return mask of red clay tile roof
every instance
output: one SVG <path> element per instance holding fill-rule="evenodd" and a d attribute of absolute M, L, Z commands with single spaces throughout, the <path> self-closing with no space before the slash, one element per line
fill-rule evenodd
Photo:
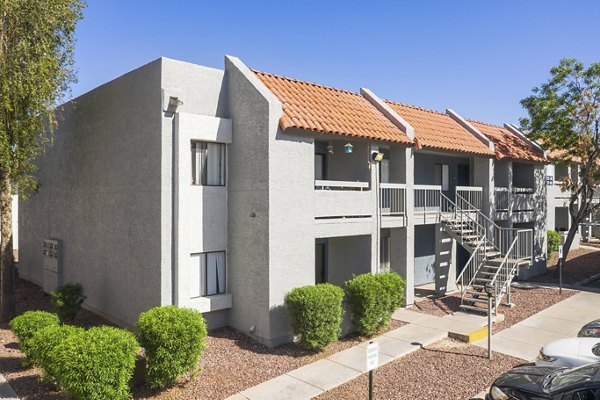
<path fill-rule="evenodd" d="M 522 138 L 503 127 L 468 119 L 469 124 L 470 123 L 494 143 L 496 155 L 498 159 L 505 158 L 538 162 L 547 162 L 542 151 L 537 149 L 531 144 Z"/>
<path fill-rule="evenodd" d="M 426 149 L 432 149 L 466 153 L 479 155 L 490 156 L 494 155 L 487 145 L 455 121 L 447 114 L 418 107 L 406 105 L 390 101 L 386 101 L 390 106 L 414 128 L 417 145 Z"/>
<path fill-rule="evenodd" d="M 258 71 L 253 71 L 272 93 L 279 99 L 283 107 L 283 115 L 280 119 L 280 125 L 284 130 L 292 127 L 326 133 L 409 144 L 413 144 L 411 140 L 397 127 L 360 94 L 270 74 Z"/>

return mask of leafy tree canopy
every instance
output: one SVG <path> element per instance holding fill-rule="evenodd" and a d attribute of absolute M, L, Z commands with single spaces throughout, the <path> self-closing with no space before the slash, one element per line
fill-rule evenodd
<path fill-rule="evenodd" d="M 57 122 L 54 114 L 53 109 L 67 92 L 70 84 L 76 80 L 73 65 L 73 36 L 77 22 L 81 19 L 84 2 L 79 0 L 0 0 L 0 171 L 4 174 L 2 186 L 9 184 L 11 188 L 1 187 L 3 191 L 17 189 L 25 195 L 37 185 L 32 175 L 35 171 L 33 160 L 50 143 L 51 133 Z"/>

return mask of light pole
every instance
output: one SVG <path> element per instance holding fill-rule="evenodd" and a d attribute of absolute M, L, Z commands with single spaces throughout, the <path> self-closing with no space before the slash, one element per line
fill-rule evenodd
<path fill-rule="evenodd" d="M 488 297 L 488 359 L 491 360 L 492 358 L 492 300 L 494 293 L 494 285 L 487 283 L 484 288 L 486 293 Z"/>

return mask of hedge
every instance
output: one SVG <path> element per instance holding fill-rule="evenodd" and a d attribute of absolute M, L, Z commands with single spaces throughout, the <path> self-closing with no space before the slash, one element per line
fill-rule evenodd
<path fill-rule="evenodd" d="M 299 336 L 299 343 L 310 349 L 320 349 L 337 340 L 340 334 L 343 311 L 342 303 L 344 298 L 343 289 L 327 283 L 295 288 L 285 296 L 285 304 L 291 317 L 291 321 L 295 334 Z"/>
<path fill-rule="evenodd" d="M 70 397 L 77 399 L 118 400 L 130 398 L 129 383 L 134 370 L 136 357 L 139 346 L 133 334 L 127 330 L 106 326 L 92 328 L 69 336 L 55 348 L 52 358 L 53 372 L 61 388 L 67 392 Z"/>
<path fill-rule="evenodd" d="M 547 257 L 549 258 L 554 252 L 558 251 L 559 246 L 561 241 L 561 238 L 559 233 L 553 230 L 548 230 L 547 233 Z"/>
<path fill-rule="evenodd" d="M 195 375 L 199 369 L 199 362 L 204 348 L 207 331 L 203 315 L 199 312 L 191 309 L 181 308 L 174 306 L 160 306 L 141 314 L 137 324 L 139 342 L 145 348 L 148 365 L 147 372 L 147 380 L 152 389 L 161 389 L 173 384 L 178 377 L 188 373 Z"/>
<path fill-rule="evenodd" d="M 404 282 L 396 273 L 392 272 L 377 274 L 364 274 L 355 276 L 350 280 L 346 282 L 346 289 L 348 300 L 352 307 L 353 315 L 352 319 L 362 335 L 371 336 L 377 333 L 389 324 L 393 312 L 401 305 L 403 296 Z"/>
<path fill-rule="evenodd" d="M 56 348 L 71 335 L 80 334 L 84 332 L 83 328 L 67 325 L 50 325 L 38 331 L 29 341 L 29 346 L 31 353 L 31 358 L 33 363 L 41 367 L 45 379 L 53 381 L 58 381 L 58 365 Z"/>
<path fill-rule="evenodd" d="M 68 283 L 51 293 L 51 300 L 53 305 L 56 309 L 61 321 L 65 323 L 72 321 L 80 310 L 82 305 L 86 298 L 83 288 L 80 283 Z"/>
<path fill-rule="evenodd" d="M 22 364 L 27 365 L 31 363 L 31 353 L 28 342 L 38 331 L 48 326 L 56 326 L 60 324 L 59 317 L 55 314 L 43 311 L 28 311 L 11 320 L 9 325 L 11 329 L 20 342 L 19 347 L 26 357 Z"/>

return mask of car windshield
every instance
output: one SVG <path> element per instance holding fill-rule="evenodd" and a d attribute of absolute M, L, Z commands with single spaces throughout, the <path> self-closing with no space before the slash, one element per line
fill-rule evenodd
<path fill-rule="evenodd" d="M 550 374 L 547 378 L 548 379 L 544 384 L 544 388 L 553 392 L 578 384 L 593 380 L 600 370 L 600 363 L 592 364 L 567 370 L 556 371 Z"/>

